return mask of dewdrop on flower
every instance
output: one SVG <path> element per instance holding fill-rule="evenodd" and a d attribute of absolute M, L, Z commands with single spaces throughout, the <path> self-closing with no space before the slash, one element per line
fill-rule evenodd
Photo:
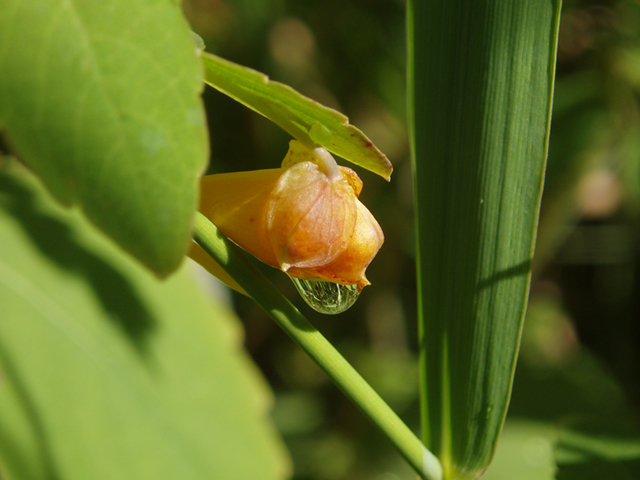
<path fill-rule="evenodd" d="M 307 302 L 335 291 L 335 302 L 343 304 L 348 296 L 352 304 L 363 287 L 369 284 L 364 272 L 383 243 L 384 238 L 380 225 L 358 198 L 363 183 L 352 169 L 338 166 L 332 156 L 323 148 L 309 149 L 293 139 L 281 168 L 206 176 L 201 179 L 201 194 L 200 211 L 212 221 L 224 235 L 264 263 L 280 269 L 290 276 Z"/>

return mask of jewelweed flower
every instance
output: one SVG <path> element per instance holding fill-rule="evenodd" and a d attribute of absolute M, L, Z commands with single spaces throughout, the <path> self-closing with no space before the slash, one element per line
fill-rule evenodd
<path fill-rule="evenodd" d="M 293 139 L 281 168 L 205 176 L 201 180 L 200 211 L 211 220 L 224 235 L 264 263 L 280 269 L 292 277 L 308 280 L 322 280 L 347 285 L 358 285 L 359 290 L 370 284 L 365 275 L 366 268 L 376 255 L 384 240 L 383 232 L 372 214 L 358 199 L 363 183 L 352 169 L 339 166 L 329 152 L 323 148 L 310 149 Z M 219 277 L 215 270 L 219 266 L 204 265 L 203 253 L 194 247 L 189 255 Z"/>

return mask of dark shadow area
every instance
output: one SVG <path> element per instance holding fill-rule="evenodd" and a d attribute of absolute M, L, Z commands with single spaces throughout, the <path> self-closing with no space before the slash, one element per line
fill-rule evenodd
<path fill-rule="evenodd" d="M 154 327 L 154 320 L 147 308 L 140 300 L 134 286 L 118 271 L 93 252 L 77 241 L 74 233 L 68 225 L 44 211 L 37 205 L 35 194 L 8 173 L 0 171 L 0 206 L 14 216 L 41 252 L 62 268 L 84 278 L 90 286 L 103 307 L 108 313 L 110 318 L 125 334 L 139 353 L 144 355 L 146 340 Z"/>
<path fill-rule="evenodd" d="M 583 220 L 577 227 L 558 254 L 559 263 L 554 270 L 555 277 L 563 292 L 563 304 L 572 317 L 580 342 L 601 359 L 624 388 L 631 401 L 638 406 L 640 402 L 640 290 L 640 230 L 632 224 L 638 219 L 620 215 L 604 220 Z"/>
<path fill-rule="evenodd" d="M 557 449 L 558 467 L 557 480 L 581 480 L 613 478 L 618 479 L 640 479 L 640 439 L 639 432 L 633 429 L 634 425 L 582 419 L 567 427 L 561 431 Z"/>
<path fill-rule="evenodd" d="M 598 480 L 608 478 L 613 478 L 621 480 L 634 480 L 639 478 L 640 472 L 640 461 L 636 459 L 626 460 L 612 460 L 605 457 L 597 457 L 593 456 L 588 458 L 583 461 L 574 463 L 570 462 L 565 463 L 559 462 L 556 477 L 557 480 Z M 572 451 L 568 453 L 576 455 L 584 455 L 586 452 Z"/>
<path fill-rule="evenodd" d="M 583 354 L 575 358 L 570 364 L 555 368 L 532 365 L 528 362 L 521 359 L 518 364 L 509 409 L 509 416 L 515 418 L 524 418 L 544 422 L 554 423 L 561 419 L 574 415 L 593 415 L 597 413 L 605 418 L 614 417 L 627 410 L 627 405 L 620 391 L 609 385 L 603 386 L 602 378 L 607 374 L 588 356 Z"/>

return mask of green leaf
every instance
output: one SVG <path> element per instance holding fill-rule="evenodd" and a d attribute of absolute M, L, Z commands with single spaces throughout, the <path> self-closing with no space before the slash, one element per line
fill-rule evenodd
<path fill-rule="evenodd" d="M 348 118 L 342 114 L 302 95 L 288 86 L 271 80 L 264 74 L 236 64 L 204 51 L 202 57 L 205 70 L 205 82 L 220 91 L 274 122 L 299 141 L 312 148 L 319 145 L 351 162 L 375 173 L 389 180 L 393 167 L 385 155 L 359 130 L 348 122 Z"/>
<path fill-rule="evenodd" d="M 423 436 L 424 444 L 441 459 L 445 479 L 473 479 L 479 477 L 491 460 L 508 404 L 528 290 L 547 146 L 559 10 L 559 0 L 452 0 L 445 2 L 413 0 L 409 6 L 409 94 L 415 174 L 419 295 Z"/>
<path fill-rule="evenodd" d="M 278 438 L 264 416 L 271 399 L 262 380 L 241 349 L 239 321 L 225 308 L 205 299 L 185 269 L 164 282 L 157 279 L 90 226 L 82 216 L 61 209 L 37 186 L 33 177 L 13 172 L 0 174 L 0 300 L 2 307 L 0 338 L 0 470 L 7 479 L 34 480 L 50 479 L 69 480 L 257 479 L 272 480 L 288 477 L 288 461 Z"/>
<path fill-rule="evenodd" d="M 188 246 L 197 199 L 197 178 L 207 159 L 206 123 L 199 95 L 202 88 L 202 72 L 190 32 L 177 4 L 160 0 L 112 0 L 100 3 L 93 0 L 43 1 L 4 0 L 0 14 L 0 125 L 13 150 L 30 166 L 56 198 L 65 204 L 79 204 L 91 220 L 124 248 L 162 277 L 177 268 Z"/>

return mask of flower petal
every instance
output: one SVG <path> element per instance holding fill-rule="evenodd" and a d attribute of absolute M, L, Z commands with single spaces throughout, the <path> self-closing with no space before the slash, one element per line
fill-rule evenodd
<path fill-rule="evenodd" d="M 365 270 L 378 252 L 384 241 L 384 235 L 378 223 L 371 213 L 361 202 L 357 200 L 357 220 L 355 230 L 348 247 L 331 263 L 314 268 L 302 269 L 293 269 L 289 271 L 290 275 L 300 278 L 323 280 L 344 284 L 358 284 L 359 290 L 370 284 L 365 275 Z"/>
<path fill-rule="evenodd" d="M 293 140 L 282 168 L 205 176 L 201 180 L 201 196 L 200 209 L 220 230 L 223 234 L 263 262 L 284 271 L 293 277 L 311 280 L 323 280 L 343 284 L 357 284 L 359 289 L 369 284 L 364 272 L 385 240 L 382 230 L 373 216 L 357 198 L 362 188 L 362 182 L 353 170 L 338 166 L 333 158 L 325 149 L 317 148 L 312 150 Z M 193 247 L 190 256 L 207 268 L 208 260 L 201 258 L 203 253 Z M 214 268 L 208 269 L 220 278 L 219 267 L 214 261 Z"/>
<path fill-rule="evenodd" d="M 249 253 L 269 265 L 280 269 L 280 264 L 276 257 L 267 233 L 266 213 L 269 200 L 272 191 L 285 170 L 281 169 L 261 170 L 212 175 L 201 178 L 201 190 L 200 211 L 212 221 L 225 236 L 236 243 Z"/>
<path fill-rule="evenodd" d="M 279 180 L 269 199 L 269 207 L 267 216 L 269 237 L 280 267 L 286 272 L 292 267 L 305 268 L 325 265 L 331 262 L 347 248 L 354 232 L 357 214 L 355 205 L 356 199 L 353 189 L 342 176 L 332 179 L 325 175 L 315 163 L 305 161 L 289 167 Z"/>

